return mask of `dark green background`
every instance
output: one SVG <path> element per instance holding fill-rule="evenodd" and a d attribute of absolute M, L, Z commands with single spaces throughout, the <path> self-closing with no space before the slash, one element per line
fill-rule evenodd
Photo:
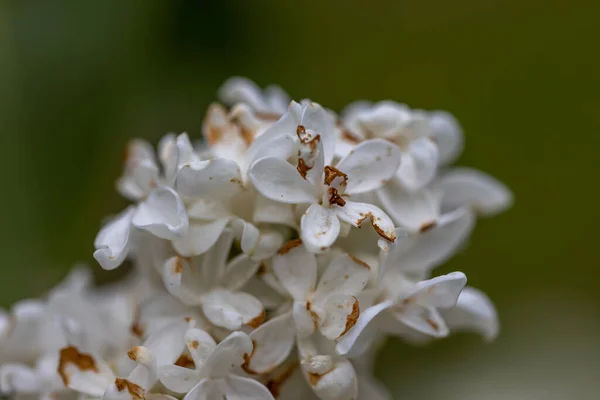
<path fill-rule="evenodd" d="M 260 84 L 279 83 L 296 99 L 309 97 L 337 111 L 355 98 L 399 100 L 415 107 L 445 109 L 455 114 L 465 129 L 467 147 L 459 163 L 483 169 L 505 182 L 515 192 L 516 206 L 501 216 L 479 222 L 469 248 L 442 270 L 463 270 L 472 285 L 485 290 L 497 304 L 504 328 L 496 344 L 484 345 L 474 336 L 456 336 L 421 350 L 394 342 L 383 355 L 377 371 L 394 387 L 399 399 L 531 399 L 596 398 L 600 365 L 600 264 L 598 260 L 598 152 L 600 124 L 600 58 L 598 50 L 600 1 L 433 0 L 423 1 L 175 1 L 0 1 L 0 106 L 2 193 L 2 267 L 0 301 L 5 304 L 38 293 L 58 281 L 75 261 L 92 262 L 92 242 L 103 217 L 121 209 L 125 203 L 113 190 L 124 145 L 131 137 L 144 137 L 154 142 L 164 133 L 185 131 L 198 138 L 204 111 L 224 79 L 233 74 L 251 77 Z"/>

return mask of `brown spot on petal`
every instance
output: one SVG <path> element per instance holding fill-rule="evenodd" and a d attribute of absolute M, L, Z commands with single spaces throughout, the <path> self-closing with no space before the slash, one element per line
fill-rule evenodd
<path fill-rule="evenodd" d="M 128 351 L 127 354 L 127 355 L 131 360 L 136 361 L 138 360 L 139 356 L 139 352 L 141 351 L 140 346 L 136 346 Z"/>
<path fill-rule="evenodd" d="M 193 360 L 190 355 L 184 353 L 183 352 L 175 362 L 174 365 L 179 366 L 184 368 L 193 369 L 195 368 L 195 364 Z"/>
<path fill-rule="evenodd" d="M 346 129 L 343 129 L 341 132 L 341 137 L 347 141 L 352 143 L 356 144 L 360 142 L 360 139 L 352 132 Z"/>
<path fill-rule="evenodd" d="M 189 323 L 191 320 L 191 318 L 189 317 L 184 317 L 185 322 Z"/>
<path fill-rule="evenodd" d="M 206 138 L 208 142 L 210 145 L 214 145 L 221 141 L 222 132 L 223 133 L 221 129 L 213 125 L 207 123 L 206 128 Z"/>
<path fill-rule="evenodd" d="M 329 186 L 337 177 L 341 177 L 342 181 L 341 185 L 347 184 L 346 183 L 348 178 L 347 174 L 346 174 L 334 167 L 330 166 L 325 166 L 324 169 L 324 183 Z"/>
<path fill-rule="evenodd" d="M 195 340 L 191 342 L 191 347 L 197 350 L 199 346 L 199 342 L 196 340 Z"/>
<path fill-rule="evenodd" d="M 130 332 L 136 337 L 140 339 L 142 339 L 144 335 L 144 330 L 140 323 L 138 322 L 134 322 L 131 326 L 130 328 Z"/>
<path fill-rule="evenodd" d="M 314 329 L 314 331 L 317 331 L 319 326 L 320 320 L 318 314 L 311 309 L 311 303 L 312 302 L 308 301 L 306 303 L 306 310 L 308 310 L 310 314 L 313 321 Z"/>
<path fill-rule="evenodd" d="M 255 116 L 260 119 L 265 120 L 272 121 L 276 121 L 280 119 L 281 115 L 276 113 L 260 112 L 255 112 Z"/>
<path fill-rule="evenodd" d="M 313 387 L 316 386 L 321 379 L 323 377 L 327 374 L 331 372 L 334 368 L 331 369 L 321 374 L 315 373 L 308 373 L 308 378 L 310 383 Z"/>
<path fill-rule="evenodd" d="M 294 239 L 289 241 L 282 246 L 278 251 L 277 253 L 281 255 L 287 254 L 290 250 L 301 245 L 302 243 L 302 239 L 298 238 L 299 239 Z"/>
<path fill-rule="evenodd" d="M 266 274 L 267 273 L 267 269 L 265 264 L 264 262 L 260 263 L 257 273 L 259 276 L 262 276 Z"/>
<path fill-rule="evenodd" d="M 125 379 L 119 378 L 115 378 L 115 385 L 120 393 L 121 391 L 127 390 L 131 396 L 132 399 L 145 399 L 145 389 L 140 386 L 136 384 Z"/>
<path fill-rule="evenodd" d="M 419 231 L 420 233 L 424 233 L 432 229 L 436 226 L 436 222 L 435 221 L 432 221 L 425 223 L 420 226 Z"/>
<path fill-rule="evenodd" d="M 175 274 L 181 274 L 183 271 L 183 261 L 181 257 L 177 256 L 172 266 L 172 273 Z"/>
<path fill-rule="evenodd" d="M 328 190 L 329 196 L 329 200 L 328 200 L 330 205 L 337 205 L 341 207 L 345 206 L 346 202 L 338 193 L 337 189 L 330 187 Z"/>
<path fill-rule="evenodd" d="M 369 270 L 370 270 L 370 266 L 365 262 L 354 256 L 350 255 L 349 256 L 353 261 Z"/>
<path fill-rule="evenodd" d="M 69 346 L 60 350 L 60 357 L 57 371 L 61 378 L 65 386 L 68 386 L 70 377 L 67 373 L 66 369 L 69 364 L 71 364 L 81 371 L 89 371 L 98 372 L 95 360 L 90 354 L 84 353 L 80 353 L 75 346 Z"/>
<path fill-rule="evenodd" d="M 435 331 L 439 331 L 440 327 L 437 323 L 429 318 L 426 318 L 425 320 L 429 326 L 430 325 Z"/>
<path fill-rule="evenodd" d="M 274 398 L 278 398 L 281 392 L 281 388 L 287 379 L 289 379 L 295 370 L 298 364 L 290 364 L 279 375 L 268 380 L 265 385 L 270 392 Z"/>
<path fill-rule="evenodd" d="M 261 313 L 257 316 L 246 323 L 245 325 L 253 329 L 257 328 L 259 326 L 265 321 L 266 317 L 266 311 L 263 309 Z"/>
<path fill-rule="evenodd" d="M 354 300 L 351 313 L 347 316 L 345 328 L 343 332 L 339 335 L 339 337 L 343 336 L 347 332 L 355 325 L 360 314 L 359 303 L 357 299 L 353 296 Z"/>
<path fill-rule="evenodd" d="M 365 214 L 361 214 L 361 218 L 356 221 L 358 227 L 360 228 L 362 223 L 368 218 L 370 218 L 372 225 L 374 229 L 378 234 L 378 235 L 387 240 L 393 243 L 396 238 L 396 237 L 393 231 L 391 232 L 386 232 L 378 226 L 375 222 L 375 218 L 371 212 Z"/>
<path fill-rule="evenodd" d="M 312 169 L 312 167 L 308 167 L 305 162 L 303 158 L 299 158 L 298 160 L 297 169 L 298 173 L 306 180 L 307 174 L 310 169 Z"/>
<path fill-rule="evenodd" d="M 256 375 L 260 374 L 249 367 L 251 360 L 255 353 L 257 347 L 256 342 L 255 340 L 252 340 L 253 348 L 251 353 L 249 356 L 246 352 L 243 356 L 244 361 L 242 365 L 241 366 L 243 370 L 249 374 Z"/>

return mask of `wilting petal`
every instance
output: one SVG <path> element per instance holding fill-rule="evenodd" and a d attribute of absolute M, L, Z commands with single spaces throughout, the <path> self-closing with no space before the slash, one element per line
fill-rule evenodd
<path fill-rule="evenodd" d="M 83 394 L 96 397 L 101 397 L 104 393 L 107 387 L 113 382 L 115 378 L 113 373 L 109 366 L 101 359 L 90 354 L 82 353 L 74 346 L 70 346 L 60 350 L 60 359 L 58 369 L 58 373 L 66 386 Z"/>
<path fill-rule="evenodd" d="M 513 196 L 509 189 L 501 182 L 489 175 L 477 170 L 462 167 L 452 169 L 440 178 L 437 185 L 443 192 L 442 205 L 445 210 L 452 210 L 464 206 L 471 206 L 479 215 L 490 216 L 500 213 L 511 206 L 513 202 Z"/>
<path fill-rule="evenodd" d="M 153 190 L 145 201 L 141 202 L 133 216 L 132 224 L 140 229 L 146 230 L 161 238 L 170 240 L 182 237 L 186 232 L 188 228 L 188 219 L 184 205 L 178 194 L 173 189 L 166 187 L 161 187 Z"/>
<path fill-rule="evenodd" d="M 480 333 L 486 340 L 491 341 L 497 336 L 499 329 L 499 324 L 497 312 L 494 306 L 488 297 L 480 291 L 471 287 L 465 287 L 459 296 L 455 307 L 442 311 L 444 319 L 451 331 L 472 331 Z"/>
<path fill-rule="evenodd" d="M 210 160 L 190 163 L 180 166 L 176 181 L 176 188 L 182 195 L 192 197 L 205 197 L 219 199 L 227 199 L 243 190 L 241 173 L 239 167 L 235 161 L 222 158 L 215 158 Z"/>
<path fill-rule="evenodd" d="M 437 146 L 428 138 L 426 137 L 411 141 L 406 151 L 402 156 L 402 161 L 397 175 L 403 186 L 410 191 L 416 191 L 421 189 L 429 183 L 435 176 L 438 165 L 438 155 Z"/>
<path fill-rule="evenodd" d="M 324 307 L 326 316 L 320 327 L 321 333 L 330 340 L 336 339 L 342 336 L 347 332 L 355 325 L 360 314 L 359 304 L 357 298 L 351 295 L 340 293 L 334 293 L 326 298 L 324 302 Z"/>
<path fill-rule="evenodd" d="M 247 357 L 252 353 L 253 347 L 252 341 L 248 335 L 242 332 L 234 332 L 220 342 L 210 356 L 206 359 L 203 374 L 212 378 L 223 378 L 229 374 L 234 368 L 242 365 Z"/>
<path fill-rule="evenodd" d="M 323 147 L 323 154 L 324 164 L 326 165 L 330 164 L 333 158 L 335 149 L 335 122 L 332 116 L 320 105 L 313 102 L 304 101 L 300 104 L 301 110 L 299 117 L 299 125 L 303 125 L 305 129 L 310 129 L 318 134 Z"/>
<path fill-rule="evenodd" d="M 168 259 L 164 264 L 162 276 L 165 287 L 169 293 L 177 298 L 183 303 L 187 305 L 199 305 L 202 301 L 202 295 L 208 288 L 205 282 L 202 281 L 200 277 L 192 271 L 190 264 L 190 260 L 179 256 L 175 256 Z"/>
<path fill-rule="evenodd" d="M 356 227 L 360 227 L 365 220 L 370 219 L 372 225 L 376 232 L 383 238 L 391 241 L 395 240 L 394 225 L 391 219 L 379 208 L 370 204 L 347 201 L 343 207 L 335 207 L 336 215 L 342 220 Z"/>
<path fill-rule="evenodd" d="M 239 293 L 222 290 L 214 290 L 204 297 L 202 308 L 207 318 L 215 325 L 231 330 L 240 330 L 243 324 L 254 328 L 260 325 L 264 320 L 265 316 L 265 312 L 261 303 L 254 297 L 244 293 Z"/>
<path fill-rule="evenodd" d="M 114 382 L 110 384 L 102 396 L 102 400 L 120 400 L 143 399 L 145 398 L 145 388 L 127 379 L 120 378 L 116 378 Z"/>
<path fill-rule="evenodd" d="M 159 374 L 159 378 L 162 384 L 168 389 L 177 393 L 188 393 L 200 380 L 200 374 L 194 369 L 190 369 L 171 364 L 160 367 Z"/>
<path fill-rule="evenodd" d="M 306 294 L 312 292 L 315 288 L 317 276 L 317 264 L 315 255 L 307 251 L 300 240 L 293 240 L 284 245 L 273 259 L 273 271 L 281 285 L 283 285 L 292 298 L 299 301 L 305 300 Z"/>
<path fill-rule="evenodd" d="M 333 208 L 326 208 L 318 204 L 312 204 L 304 214 L 301 219 L 301 237 L 304 244 L 309 251 L 314 252 L 320 252 L 330 247 L 335 241 L 339 235 L 340 229 L 340 223 Z"/>
<path fill-rule="evenodd" d="M 104 269 L 109 270 L 116 268 L 122 263 L 127 256 L 129 249 L 129 243 L 131 226 L 131 222 L 135 211 L 135 207 L 131 206 L 124 211 L 102 228 L 96 237 L 94 244 L 95 248 L 94 257 Z"/>
<path fill-rule="evenodd" d="M 290 353 L 295 343 L 295 329 L 291 314 L 289 312 L 270 320 L 251 332 L 250 337 L 254 344 L 254 348 L 249 359 L 244 363 L 243 367 L 246 372 L 253 374 L 261 374 L 270 372 L 286 360 Z"/>
<path fill-rule="evenodd" d="M 257 381 L 252 379 L 234 375 L 229 375 L 226 379 L 226 387 L 225 392 L 227 400 L 274 400 L 273 396 L 265 386 Z"/>
<path fill-rule="evenodd" d="M 226 267 L 224 274 L 221 278 L 222 286 L 226 289 L 233 291 L 235 291 L 242 287 L 256 272 L 259 266 L 259 262 L 252 260 L 247 254 L 240 254 L 231 260 Z"/>
<path fill-rule="evenodd" d="M 204 253 L 211 249 L 221 235 L 228 223 L 230 218 L 226 217 L 205 223 L 193 222 L 190 224 L 187 231 L 183 237 L 173 240 L 173 246 L 180 255 L 187 257 L 196 256 Z"/>
<path fill-rule="evenodd" d="M 362 311 L 356 323 L 345 335 L 341 337 L 336 346 L 336 353 L 349 357 L 356 357 L 362 355 L 368 348 L 379 333 L 376 317 L 393 306 L 393 301 L 387 301 L 377 304 Z"/>
<path fill-rule="evenodd" d="M 301 176 L 293 166 L 283 159 L 272 157 L 266 157 L 256 161 L 250 168 L 249 172 L 249 176 L 257 191 L 264 196 L 275 201 L 294 204 L 311 203 L 316 202 L 316 197 L 315 188 Z"/>
<path fill-rule="evenodd" d="M 380 188 L 391 178 L 395 175 L 400 164 L 401 156 L 400 149 L 390 142 L 380 139 L 374 139 L 365 141 L 359 144 L 345 157 L 337 164 L 336 168 L 348 175 L 348 180 L 346 192 L 350 194 L 357 194 L 366 192 Z"/>
<path fill-rule="evenodd" d="M 425 189 L 415 192 L 411 192 L 404 188 L 397 179 L 394 179 L 385 186 L 377 191 L 378 197 L 389 216 L 398 224 L 415 232 L 427 226 L 439 218 L 441 206 L 441 192 L 435 190 Z"/>
<path fill-rule="evenodd" d="M 336 293 L 352 295 L 356 295 L 363 290 L 369 280 L 370 274 L 370 268 L 367 264 L 356 258 L 346 254 L 342 254 L 334 258 L 327 267 L 320 278 L 319 283 L 314 295 L 315 301 L 320 301 L 316 299 L 323 299 L 332 294 Z"/>
<path fill-rule="evenodd" d="M 429 113 L 429 125 L 432 137 L 437 145 L 439 154 L 439 164 L 446 165 L 454 161 L 460 154 L 462 150 L 464 141 L 462 128 L 454 116 L 444 111 L 434 111 Z"/>
<path fill-rule="evenodd" d="M 419 276 L 424 276 L 432 269 L 438 266 L 450 258 L 464 242 L 472 230 L 475 218 L 472 212 L 467 209 L 459 209 L 453 212 L 442 215 L 434 226 L 419 234 L 406 236 L 406 235 L 397 234 L 403 237 L 394 244 L 389 246 L 386 262 L 386 268 L 399 268 L 405 272 L 415 273 Z M 402 229 L 398 227 L 397 231 Z"/>

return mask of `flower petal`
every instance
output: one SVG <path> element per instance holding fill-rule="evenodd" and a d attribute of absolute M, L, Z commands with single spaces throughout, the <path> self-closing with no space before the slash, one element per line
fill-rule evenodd
<path fill-rule="evenodd" d="M 152 331 L 144 342 L 144 347 L 148 348 L 156 360 L 158 365 L 173 364 L 181 354 L 185 347 L 184 336 L 189 327 L 188 322 L 183 318 L 177 318 L 176 322 L 174 317 L 166 324 L 160 328 Z"/>
<path fill-rule="evenodd" d="M 262 374 L 270 372 L 285 361 L 289 355 L 295 343 L 295 328 L 290 312 L 276 317 L 268 321 L 250 333 L 250 337 L 254 344 L 254 348 L 249 358 L 245 362 L 243 367 L 246 372 L 253 374 Z"/>
<path fill-rule="evenodd" d="M 185 196 L 192 197 L 205 197 L 219 199 L 226 199 L 230 198 L 243 190 L 241 173 L 239 167 L 235 161 L 222 158 L 215 158 L 210 160 L 194 162 L 180 166 L 176 181 L 176 188 L 178 192 Z"/>
<path fill-rule="evenodd" d="M 497 312 L 493 304 L 490 300 L 483 292 L 471 287 L 465 287 L 459 295 L 457 303 L 455 307 L 442 311 L 444 319 L 451 331 L 472 331 L 480 333 L 486 341 L 491 341 L 498 335 L 499 329 L 499 324 Z"/>
<path fill-rule="evenodd" d="M 58 372 L 65 386 L 80 393 L 96 397 L 101 397 L 104 393 L 107 387 L 112 383 L 115 378 L 113 373 L 109 366 L 101 359 L 90 354 L 82 353 L 74 346 L 70 346 L 60 350 L 60 358 L 58 368 Z"/>
<path fill-rule="evenodd" d="M 427 136 L 410 142 L 407 149 L 402 155 L 402 161 L 397 176 L 404 187 L 410 191 L 416 191 L 421 189 L 427 185 L 435 176 L 438 165 L 438 153 L 437 146 Z"/>
<path fill-rule="evenodd" d="M 272 265 L 274 273 L 281 285 L 283 285 L 293 299 L 300 301 L 305 299 L 306 294 L 312 292 L 315 288 L 317 276 L 317 264 L 315 255 L 307 251 L 300 240 L 292 240 L 279 250 L 278 254 L 274 256 Z"/>
<path fill-rule="evenodd" d="M 335 364 L 333 368 L 323 373 L 313 373 L 305 372 L 308 381 L 317 396 L 322 400 L 347 400 L 356 399 L 358 394 L 358 381 L 354 370 L 349 360 L 340 359 Z"/>
<path fill-rule="evenodd" d="M 200 277 L 192 271 L 189 259 L 185 259 L 180 256 L 175 256 L 168 259 L 164 264 L 162 276 L 165 287 L 169 293 L 178 299 L 183 303 L 187 305 L 199 305 L 202 301 L 202 294 L 208 289 L 206 283 L 202 281 Z"/>
<path fill-rule="evenodd" d="M 462 128 L 454 116 L 444 111 L 434 111 L 429 113 L 429 122 L 432 138 L 437 145 L 439 154 L 439 163 L 443 165 L 449 164 L 456 160 L 462 150 L 464 141 Z"/>
<path fill-rule="evenodd" d="M 395 175 L 400 165 L 401 155 L 400 149 L 390 142 L 380 139 L 374 139 L 362 142 L 355 147 L 352 151 L 337 164 L 336 168 L 348 175 L 348 179 L 346 192 L 350 194 L 357 194 L 366 192 L 380 188 L 391 178 Z"/>
<path fill-rule="evenodd" d="M 287 226 L 296 227 L 292 205 L 275 201 L 274 201 L 260 194 L 257 194 L 256 199 L 256 203 L 252 219 L 256 223 L 271 223 L 287 225 Z"/>
<path fill-rule="evenodd" d="M 292 308 L 292 312 L 298 337 L 304 338 L 313 334 L 318 328 L 322 320 L 319 314 L 311 306 L 310 302 L 304 301 L 294 301 Z"/>
<path fill-rule="evenodd" d="M 343 221 L 360 228 L 362 224 L 366 219 L 370 219 L 372 225 L 376 232 L 383 238 L 391 242 L 395 240 L 394 225 L 391 219 L 379 208 L 370 204 L 347 201 L 343 207 L 335 207 L 337 216 Z"/>
<path fill-rule="evenodd" d="M 351 329 L 355 325 L 360 314 L 359 304 L 357 298 L 351 295 L 340 293 L 334 293 L 326 298 L 324 307 L 326 312 L 326 316 L 320 327 L 321 333 L 330 340 L 338 339 Z"/>
<path fill-rule="evenodd" d="M 190 257 L 203 254 L 212 248 L 219 238 L 227 225 L 230 218 L 226 217 L 227 218 L 222 218 L 206 223 L 192 222 L 189 226 L 187 232 L 180 238 L 173 240 L 173 246 L 177 252 L 183 256 Z"/>
<path fill-rule="evenodd" d="M 228 264 L 221 279 L 222 286 L 226 289 L 233 291 L 235 291 L 244 286 L 249 279 L 255 274 L 259 266 L 259 262 L 252 260 L 247 254 L 240 254 L 232 259 Z"/>
<path fill-rule="evenodd" d="M 260 261 L 271 257 L 283 243 L 283 238 L 281 234 L 273 230 L 268 230 L 264 229 L 261 231 L 254 225 L 239 218 L 235 218 L 232 223 L 232 226 L 236 232 L 236 236 L 240 238 L 240 246 L 243 252 L 253 259 L 253 260 Z"/>
<path fill-rule="evenodd" d="M 132 218 L 135 212 L 135 207 L 130 206 L 102 228 L 96 237 L 94 244 L 96 250 L 93 255 L 100 265 L 107 270 L 111 270 L 119 266 L 127 256 L 129 249 L 129 243 Z"/>
<path fill-rule="evenodd" d="M 314 252 L 320 252 L 330 247 L 339 236 L 340 228 L 340 223 L 334 210 L 330 208 L 325 208 L 318 204 L 312 204 L 303 215 L 301 218 L 301 237 L 304 244 L 309 251 Z"/>
<path fill-rule="evenodd" d="M 426 189 L 414 192 L 409 191 L 403 187 L 399 180 L 394 179 L 385 186 L 376 192 L 378 197 L 384 208 L 390 217 L 399 225 L 415 232 L 437 220 L 440 214 L 442 193 L 436 190 Z"/>
<path fill-rule="evenodd" d="M 227 400 L 274 400 L 273 396 L 267 388 L 261 383 L 252 379 L 234 375 L 229 375 L 226 379 L 226 385 L 225 394 Z"/>
<path fill-rule="evenodd" d="M 303 101 L 301 104 L 301 111 L 298 125 L 302 125 L 305 129 L 309 129 L 320 135 L 323 148 L 324 165 L 329 165 L 334 156 L 336 140 L 335 133 L 335 122 L 333 117 L 320 105 L 316 103 L 307 101 Z"/>
<path fill-rule="evenodd" d="M 255 161 L 265 157 L 275 157 L 286 160 L 296 151 L 297 141 L 296 131 L 299 121 L 293 113 L 288 111 L 283 114 L 281 118 L 259 136 L 255 138 L 248 150 L 246 156 L 246 165 L 251 166 Z"/>
<path fill-rule="evenodd" d="M 206 400 L 223 399 L 225 395 L 225 387 L 224 383 L 220 380 L 210 379 L 202 379 L 199 383 L 190 390 L 183 398 L 183 400 Z"/>
<path fill-rule="evenodd" d="M 140 203 L 133 216 L 132 222 L 134 226 L 140 229 L 146 230 L 158 237 L 170 240 L 175 239 L 184 235 L 188 228 L 188 219 L 184 205 L 178 194 L 173 189 L 166 187 L 161 187 L 153 190 L 149 195 L 146 200 Z"/>
<path fill-rule="evenodd" d="M 323 299 L 332 294 L 341 294 L 356 295 L 362 291 L 368 282 L 371 273 L 370 268 L 365 262 L 346 254 L 342 254 L 335 257 L 326 268 L 321 277 L 314 295 L 315 302 L 319 302 L 319 299 Z"/>
<path fill-rule="evenodd" d="M 170 364 L 168 365 L 163 365 L 159 370 L 159 378 L 161 383 L 168 389 L 176 393 L 187 393 L 201 380 L 198 371 Z"/>
<path fill-rule="evenodd" d="M 480 215 L 491 216 L 499 213 L 505 210 L 511 206 L 513 202 L 513 196 L 509 189 L 501 182 L 489 175 L 474 169 L 461 167 L 452 169 L 440 178 L 436 186 L 443 191 L 442 205 L 444 209 L 450 210 L 469 205 Z"/>
<path fill-rule="evenodd" d="M 264 113 L 275 112 L 283 113 L 289 101 L 288 97 L 282 89 L 274 85 L 268 86 L 263 92 L 259 86 L 254 82 L 244 77 L 231 77 L 220 87 L 218 96 L 224 103 L 230 106 L 240 103 L 246 103 L 256 111 Z"/>
<path fill-rule="evenodd" d="M 376 317 L 393 306 L 393 301 L 386 301 L 377 304 L 362 311 L 355 325 L 343 336 L 339 340 L 336 346 L 336 351 L 338 354 L 353 358 L 361 355 L 367 350 L 379 333 Z"/>
<path fill-rule="evenodd" d="M 207 359 L 204 365 L 204 369 L 203 374 L 212 378 L 224 378 L 236 367 L 241 366 L 247 358 L 252 353 L 253 347 L 252 341 L 248 335 L 242 332 L 233 332 L 217 345 L 215 349 Z"/>
<path fill-rule="evenodd" d="M 316 202 L 316 197 L 315 188 L 303 178 L 293 166 L 283 159 L 272 157 L 266 157 L 258 160 L 251 165 L 249 172 L 249 176 L 256 189 L 264 196 L 275 201 L 292 204 L 311 203 Z"/>
<path fill-rule="evenodd" d="M 245 293 L 239 293 L 218 289 L 212 291 L 204 297 L 202 308 L 207 318 L 215 325 L 231 330 L 239 330 L 244 324 L 253 328 L 258 326 L 264 321 L 265 315 L 265 311 L 261 303 L 254 297 Z"/>
<path fill-rule="evenodd" d="M 191 328 L 186 332 L 185 337 L 186 344 L 195 364 L 196 369 L 198 370 L 203 366 L 210 355 L 215 350 L 217 345 L 215 341 L 206 331 L 195 328 Z"/>
<path fill-rule="evenodd" d="M 461 292 L 466 285 L 467 279 L 464 273 L 460 272 L 453 272 L 448 274 L 439 276 L 416 283 L 413 288 L 400 299 L 406 304 L 408 300 L 407 308 L 413 304 L 417 304 L 421 306 L 425 306 L 445 308 L 449 308 L 454 307 Z"/>
<path fill-rule="evenodd" d="M 13 363 L 5 363 L 0 366 L 0 393 L 7 395 L 11 394 L 15 395 L 22 394 L 37 394 L 41 384 L 40 378 L 33 369 L 23 364 Z"/>
<path fill-rule="evenodd" d="M 448 336 L 449 331 L 447 325 L 437 310 L 432 307 L 422 307 L 418 312 L 404 313 L 394 312 L 393 315 L 398 321 L 415 330 L 426 335 L 439 338 Z"/>

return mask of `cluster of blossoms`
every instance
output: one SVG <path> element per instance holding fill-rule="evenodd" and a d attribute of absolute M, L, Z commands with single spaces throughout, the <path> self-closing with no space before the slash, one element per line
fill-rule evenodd
<path fill-rule="evenodd" d="M 375 400 L 392 398 L 372 374 L 373 356 L 386 336 L 397 336 L 414 343 L 447 336 L 451 331 L 471 330 L 493 340 L 498 331 L 497 314 L 485 294 L 468 286 L 461 271 L 433 277 L 431 272 L 464 245 L 478 215 L 493 215 L 511 205 L 511 194 L 502 183 L 473 169 L 448 167 L 462 149 L 462 131 L 453 117 L 445 112 L 414 110 L 393 101 L 352 103 L 339 115 L 311 101 L 291 102 L 280 88 L 272 86 L 263 91 L 247 79 L 232 78 L 220 90 L 222 104 L 211 104 L 203 124 L 203 140 L 194 145 L 187 134 L 166 134 L 155 151 L 146 141 L 134 140 L 127 148 L 124 171 L 116 187 L 133 204 L 109 220 L 96 236 L 94 257 L 105 270 L 115 269 L 128 259 L 134 267 L 124 281 L 107 287 L 93 288 L 88 270 L 79 267 L 42 299 L 21 301 L 9 312 L 0 314 L 0 392 L 22 398 L 62 398 L 226 400 L 257 399 Z"/>

